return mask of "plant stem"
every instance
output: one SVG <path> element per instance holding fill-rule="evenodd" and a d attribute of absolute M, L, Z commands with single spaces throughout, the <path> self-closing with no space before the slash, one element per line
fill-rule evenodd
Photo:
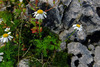
<path fill-rule="evenodd" d="M 18 61 L 19 63 L 19 58 L 20 46 L 21 34 L 22 26 L 22 22 L 21 24 L 21 28 L 19 32 L 19 39 L 18 50 Z"/>
<path fill-rule="evenodd" d="M 40 40 L 42 36 L 40 30 L 41 30 L 40 25 L 42 22 L 42 19 L 40 19 L 41 21 L 39 21 L 39 34 Z"/>
<path fill-rule="evenodd" d="M 27 54 L 29 50 L 32 45 L 31 43 L 28 49 L 22 57 L 23 57 Z"/>
<path fill-rule="evenodd" d="M 42 42 L 42 40 L 41 40 L 40 23 L 43 23 L 41 21 L 39 22 L 39 37 L 41 41 L 40 42 Z M 43 65 L 43 51 L 41 52 L 41 61 Z M 43 43 L 41 43 L 43 45 Z M 41 20 L 41 19 L 40 19 Z"/>
<path fill-rule="evenodd" d="M 20 38 L 19 36 L 19 40 L 18 49 L 18 64 L 19 62 L 19 57 L 20 45 Z"/>
<path fill-rule="evenodd" d="M 41 54 L 41 61 L 43 65 L 43 51 Z"/>
<path fill-rule="evenodd" d="M 71 34 L 65 41 L 66 41 L 74 34 L 77 29 L 75 29 Z"/>
<path fill-rule="evenodd" d="M 37 8 L 38 3 L 38 0 L 36 0 L 36 4 L 35 4 Z"/>
<path fill-rule="evenodd" d="M 1 31 L 0 29 L 1 33 L 2 34 L 3 34 L 3 30 L 1 26 L 0 27 Z"/>

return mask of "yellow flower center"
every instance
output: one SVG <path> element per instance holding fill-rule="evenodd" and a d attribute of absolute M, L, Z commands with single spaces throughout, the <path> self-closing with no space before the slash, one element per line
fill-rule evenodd
<path fill-rule="evenodd" d="M 37 11 L 38 14 L 42 14 L 43 13 L 43 9 L 42 11 L 41 9 Z"/>
<path fill-rule="evenodd" d="M 8 37 L 8 34 L 3 34 L 4 39 L 6 37 Z"/>
<path fill-rule="evenodd" d="M 75 26 L 80 27 L 80 25 L 78 24 Z"/>

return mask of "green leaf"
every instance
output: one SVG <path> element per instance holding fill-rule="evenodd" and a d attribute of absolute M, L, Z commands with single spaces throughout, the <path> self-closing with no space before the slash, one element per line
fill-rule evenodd
<path fill-rule="evenodd" d="M 30 7 L 31 9 L 35 11 L 36 10 L 32 7 Z"/>
<path fill-rule="evenodd" d="M 36 26 L 36 23 L 33 21 L 30 22 L 35 26 Z"/>

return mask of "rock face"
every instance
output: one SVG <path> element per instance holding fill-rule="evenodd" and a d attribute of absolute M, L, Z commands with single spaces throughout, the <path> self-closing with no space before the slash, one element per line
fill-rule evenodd
<path fill-rule="evenodd" d="M 94 67 L 100 67 L 100 52 L 99 54 L 100 50 L 100 46 L 97 46 L 95 49 L 95 55 L 94 59 L 95 63 L 94 62 Z"/>
<path fill-rule="evenodd" d="M 79 41 L 84 40 L 82 41 L 86 40 L 86 38 L 87 36 L 92 34 L 97 31 L 100 31 L 100 21 L 99 23 L 100 19 L 100 1 L 98 0 L 55 0 L 56 5 L 55 6 L 54 8 L 49 11 L 47 11 L 47 17 L 48 18 L 44 19 L 43 23 L 44 21 L 43 25 L 51 29 L 51 31 L 56 32 L 54 33 L 59 34 L 65 31 L 66 30 L 71 33 L 70 27 L 71 29 L 72 27 L 72 25 L 75 24 L 82 24 L 84 32 L 83 30 L 83 32 L 79 32 L 73 37 L 78 36 L 76 39 Z M 40 0 L 38 4 L 38 6 L 39 8 L 44 10 L 44 11 L 50 8 L 54 6 L 53 1 L 54 0 L 50 1 L 52 0 L 48 1 L 50 0 Z M 32 12 L 35 12 L 30 9 L 30 5 L 28 3 L 27 8 L 27 13 L 28 15 L 34 13 Z M 47 9 L 45 8 L 47 7 L 46 4 L 47 3 L 49 4 Z M 35 2 L 35 0 L 31 0 L 31 2 Z M 67 35 L 63 37 L 63 38 L 67 36 Z M 79 36 L 84 35 L 81 37 Z M 68 33 L 63 33 L 66 34 Z M 75 39 L 74 37 L 73 39 Z"/>
<path fill-rule="evenodd" d="M 94 48 L 95 47 L 91 44 L 90 46 L 89 44 L 89 48 L 91 48 L 91 51 L 85 46 L 82 44 L 78 42 L 72 42 L 67 45 L 68 51 L 68 53 L 73 54 L 71 61 L 71 67 L 100 67 L 100 46 L 98 46 Z"/>
<path fill-rule="evenodd" d="M 86 48 L 88 47 L 86 47 L 80 43 L 76 42 L 72 42 L 70 43 L 69 43 L 67 47 L 68 49 L 68 53 L 74 54 L 74 56 L 72 58 L 71 67 L 76 67 L 75 62 L 78 62 L 78 65 L 76 66 L 81 67 L 81 66 L 84 67 L 89 67 L 87 66 L 93 62 L 93 57 L 91 56 L 91 52 Z"/>
<path fill-rule="evenodd" d="M 99 56 L 100 49 L 100 45 L 99 47 L 100 43 L 100 0 L 55 0 L 55 3 L 57 3 L 54 8 L 49 11 L 47 11 L 47 18 L 43 20 L 44 23 L 42 25 L 51 29 L 51 31 L 52 31 L 59 35 L 59 39 L 62 41 L 61 46 L 60 46 L 62 50 L 67 49 L 65 48 L 66 46 L 66 42 L 63 42 L 67 39 L 73 41 L 75 41 L 70 43 L 69 43 L 67 47 L 68 48 L 68 52 L 74 55 L 71 60 L 71 67 L 100 67 L 100 54 Z M 40 0 L 38 4 L 38 7 L 43 10 L 46 11 L 44 10 L 48 10 L 48 9 L 53 7 L 54 6 L 53 1 L 54 0 Z M 71 36 L 69 36 L 73 33 L 74 29 L 72 27 L 73 24 L 81 24 L 83 26 L 83 30 L 82 31 L 74 32 L 75 33 Z M 32 14 L 34 11 L 30 9 L 30 5 L 28 3 L 27 8 L 27 15 Z M 35 0 L 31 0 L 31 2 L 35 2 Z M 48 7 L 46 5 L 47 2 L 49 4 Z M 75 63 L 78 62 L 78 65 Z M 91 51 L 88 50 L 91 49 Z M 91 55 L 93 54 L 94 56 Z M 47 7 L 47 9 L 45 8 Z M 88 45 L 88 49 L 87 47 Z M 76 41 L 78 42 L 75 42 Z M 96 46 L 98 47 L 95 47 Z"/>

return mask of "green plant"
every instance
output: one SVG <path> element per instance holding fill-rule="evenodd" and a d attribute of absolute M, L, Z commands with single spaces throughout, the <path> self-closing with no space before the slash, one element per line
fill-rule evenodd
<path fill-rule="evenodd" d="M 0 48 L 0 52 L 4 52 L 3 58 L 3 62 L 0 63 L 0 67 L 13 67 L 17 65 L 14 63 L 18 62 L 16 60 L 18 55 L 18 51 L 15 50 L 18 50 L 17 45 L 13 45 L 9 42 L 7 43 L 6 44 L 6 45 Z M 21 56 L 21 53 L 20 54 Z"/>
<path fill-rule="evenodd" d="M 61 66 L 65 67 L 69 67 L 68 61 L 69 63 L 68 59 L 70 58 L 68 58 L 69 54 L 65 52 L 61 51 L 61 52 L 56 53 L 56 55 L 54 59 L 53 60 L 51 65 L 58 67 L 63 67 Z"/>
<path fill-rule="evenodd" d="M 42 53 L 43 53 L 43 56 L 47 57 L 47 55 L 49 52 L 50 51 L 54 51 L 58 49 L 59 49 L 60 45 L 60 42 L 56 36 L 52 36 L 52 34 L 51 34 L 47 36 L 42 39 L 36 39 L 34 40 L 34 44 L 36 47 L 36 52 L 38 55 Z"/>

